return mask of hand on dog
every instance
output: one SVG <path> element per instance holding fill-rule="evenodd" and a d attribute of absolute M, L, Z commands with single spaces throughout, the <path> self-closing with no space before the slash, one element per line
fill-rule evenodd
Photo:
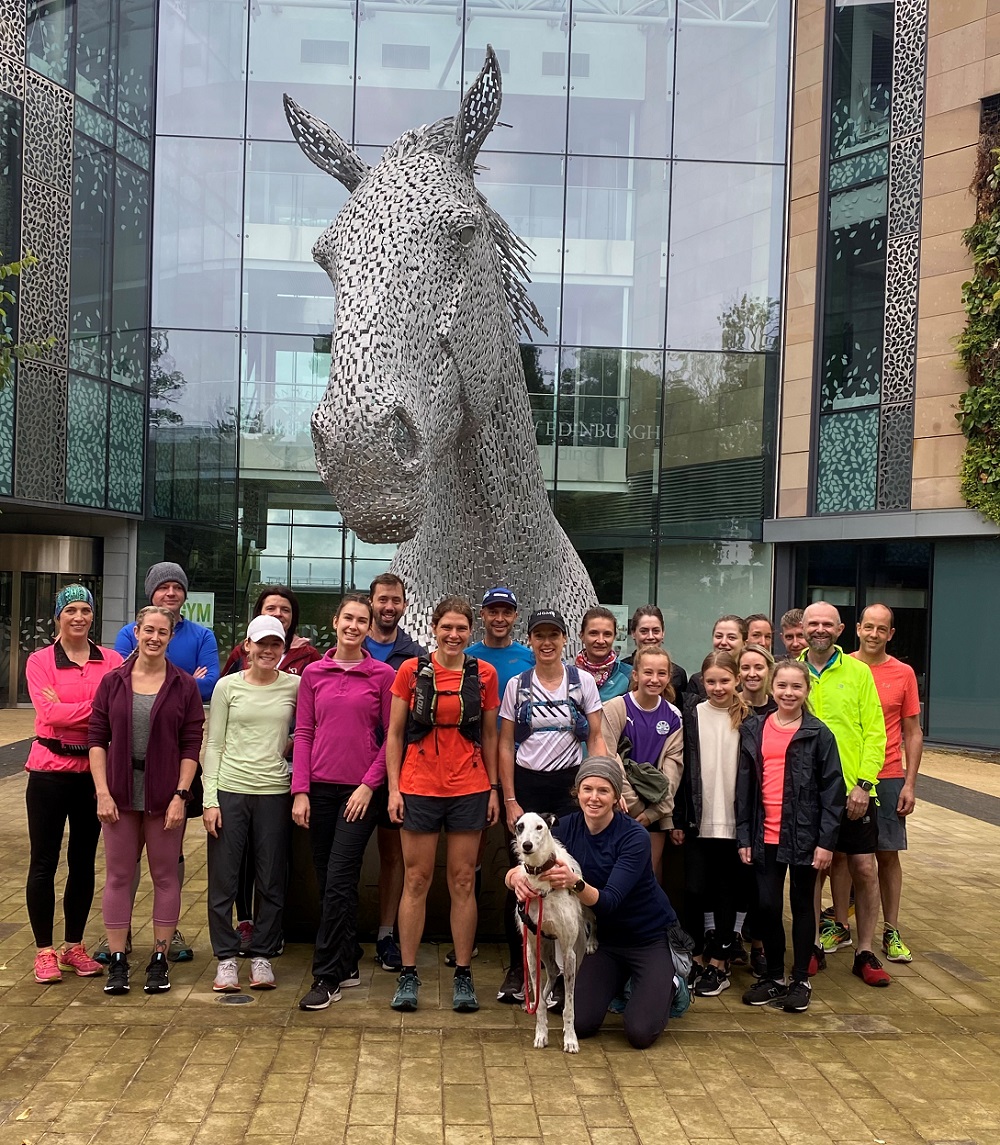
<path fill-rule="evenodd" d="M 521 806 L 515 801 L 508 801 L 504 803 L 506 814 L 507 827 L 511 835 L 514 835 L 517 821 L 523 813 Z"/>
<path fill-rule="evenodd" d="M 537 876 L 547 882 L 555 889 L 567 889 L 576 883 L 580 876 L 574 869 L 564 862 L 557 861 L 553 867 Z"/>
<path fill-rule="evenodd" d="M 508 877 L 508 884 L 519 902 L 525 902 L 541 896 L 533 888 L 528 877 L 520 866 L 512 870 Z"/>

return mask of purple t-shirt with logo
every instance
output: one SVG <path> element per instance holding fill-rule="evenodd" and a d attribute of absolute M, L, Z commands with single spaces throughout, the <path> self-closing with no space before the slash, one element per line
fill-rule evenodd
<path fill-rule="evenodd" d="M 661 697 L 657 707 L 651 711 L 646 711 L 635 702 L 631 693 L 625 695 L 626 715 L 626 725 L 622 735 L 627 737 L 632 745 L 631 759 L 636 762 L 657 765 L 665 740 L 681 726 L 680 716 L 677 710 Z"/>

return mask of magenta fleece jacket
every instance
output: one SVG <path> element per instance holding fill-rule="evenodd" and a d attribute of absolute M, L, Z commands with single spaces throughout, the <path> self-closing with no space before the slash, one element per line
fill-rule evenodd
<path fill-rule="evenodd" d="M 385 743 L 391 704 L 391 688 L 396 676 L 395 670 L 364 652 L 364 660 L 346 667 L 329 651 L 322 658 L 303 668 L 296 709 L 291 793 L 308 793 L 313 783 L 365 784 L 374 789 L 386 782 Z"/>

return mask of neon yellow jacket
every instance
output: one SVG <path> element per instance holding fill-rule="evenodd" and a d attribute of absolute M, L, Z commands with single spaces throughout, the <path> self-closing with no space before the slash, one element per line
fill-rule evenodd
<path fill-rule="evenodd" d="M 807 660 L 808 650 L 799 656 L 809 667 L 811 682 L 808 705 L 813 714 L 830 728 L 837 741 L 847 794 L 853 789 L 860 778 L 875 784 L 885 760 L 887 738 L 884 717 L 873 676 L 869 667 L 853 657 L 845 655 L 839 646 L 835 646 L 835 655 L 819 674 Z"/>

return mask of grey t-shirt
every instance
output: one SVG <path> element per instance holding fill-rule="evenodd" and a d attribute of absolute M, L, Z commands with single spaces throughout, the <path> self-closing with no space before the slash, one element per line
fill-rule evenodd
<path fill-rule="evenodd" d="M 149 737 L 151 712 L 156 699 L 156 694 L 149 695 L 133 693 L 132 718 L 132 759 L 137 760 L 145 760 Z M 144 812 L 144 770 L 133 769 L 133 785 L 132 810 Z"/>

